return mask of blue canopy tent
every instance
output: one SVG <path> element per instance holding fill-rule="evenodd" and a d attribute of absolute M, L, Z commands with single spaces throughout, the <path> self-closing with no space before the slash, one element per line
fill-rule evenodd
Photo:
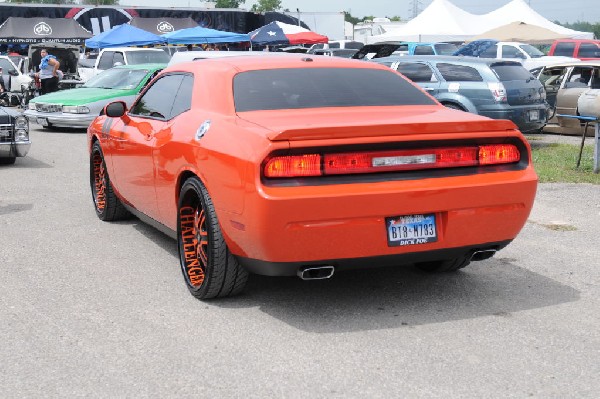
<path fill-rule="evenodd" d="M 168 44 L 184 44 L 217 43 L 247 42 L 251 40 L 248 34 L 235 33 L 205 28 L 199 26 L 197 27 L 183 29 L 161 35 L 166 40 Z"/>
<path fill-rule="evenodd" d="M 165 43 L 165 39 L 160 36 L 135 27 L 128 24 L 123 24 L 112 28 L 112 29 L 101 33 L 89 39 L 84 40 L 86 47 L 93 48 L 103 48 L 142 45 L 148 45 Z"/>

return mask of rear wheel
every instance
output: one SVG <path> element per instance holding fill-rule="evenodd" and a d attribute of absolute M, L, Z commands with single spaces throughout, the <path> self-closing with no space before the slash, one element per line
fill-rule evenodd
<path fill-rule="evenodd" d="M 459 258 L 440 261 L 419 262 L 415 264 L 415 267 L 421 270 L 428 272 L 450 272 L 458 270 L 465 267 L 470 264 L 469 258 L 463 257 Z"/>
<path fill-rule="evenodd" d="M 178 207 L 178 243 L 180 263 L 186 284 L 192 295 L 200 299 L 231 296 L 240 293 L 244 288 L 248 278 L 248 273 L 230 252 L 224 240 L 211 198 L 200 180 L 196 178 L 190 178 L 183 185 L 180 192 Z"/>
<path fill-rule="evenodd" d="M 130 215 L 114 192 L 106 167 L 100 144 L 96 141 L 93 145 L 90 160 L 90 182 L 92 195 L 97 216 L 104 221 L 111 221 L 124 219 Z"/>

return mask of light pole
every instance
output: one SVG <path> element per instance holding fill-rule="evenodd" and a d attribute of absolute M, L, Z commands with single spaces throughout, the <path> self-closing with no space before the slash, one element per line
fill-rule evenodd
<path fill-rule="evenodd" d="M 298 22 L 298 26 L 301 26 L 300 19 L 300 12 L 299 8 L 297 8 L 297 12 L 298 18 L 297 16 Z"/>

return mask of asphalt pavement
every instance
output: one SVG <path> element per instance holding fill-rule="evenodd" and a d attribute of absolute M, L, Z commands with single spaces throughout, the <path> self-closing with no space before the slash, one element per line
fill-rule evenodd
<path fill-rule="evenodd" d="M 106 224 L 95 217 L 89 186 L 85 132 L 51 132 L 32 125 L 32 147 L 29 155 L 10 166 L 0 166 L 0 398 L 59 397 L 388 398 L 392 397 L 597 398 L 600 391 L 600 187 L 586 184 L 541 184 L 529 221 L 515 241 L 490 260 L 474 263 L 463 271 L 445 275 L 429 275 L 407 267 L 365 270 L 335 274 L 331 280 L 307 282 L 294 278 L 252 277 L 243 296 L 202 302 L 189 295 L 179 269 L 176 242 L 137 220 Z"/>

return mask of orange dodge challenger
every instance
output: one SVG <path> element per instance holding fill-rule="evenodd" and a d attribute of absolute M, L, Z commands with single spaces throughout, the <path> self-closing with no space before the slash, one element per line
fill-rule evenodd
<path fill-rule="evenodd" d="M 134 215 L 178 240 L 180 264 L 187 287 L 198 298 L 224 297 L 242 292 L 250 272 L 266 275 L 299 276 L 304 279 L 330 278 L 335 271 L 361 267 L 412 264 L 426 271 L 451 271 L 490 257 L 511 242 L 523 227 L 533 205 L 537 182 L 529 145 L 513 123 L 448 109 L 396 72 L 384 66 L 361 61 L 303 55 L 272 56 L 262 55 L 208 59 L 172 65 L 160 73 L 142 92 L 129 110 L 121 101 L 110 103 L 88 129 L 91 193 L 98 218 L 111 221 Z"/>

